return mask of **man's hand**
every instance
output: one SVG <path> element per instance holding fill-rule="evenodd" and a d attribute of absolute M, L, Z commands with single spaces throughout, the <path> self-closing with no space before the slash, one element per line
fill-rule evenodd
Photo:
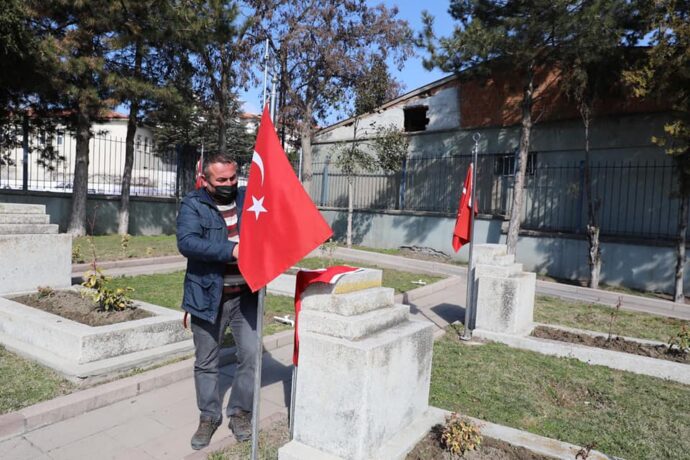
<path fill-rule="evenodd" d="M 238 258 L 239 250 L 239 243 L 236 243 L 232 251 L 232 256 L 237 259 Z"/>

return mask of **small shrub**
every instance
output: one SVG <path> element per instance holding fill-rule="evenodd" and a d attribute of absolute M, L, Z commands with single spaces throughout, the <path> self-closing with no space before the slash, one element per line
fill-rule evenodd
<path fill-rule="evenodd" d="M 154 249 L 151 247 L 147 247 L 145 251 L 145 253 L 147 257 L 152 257 L 154 254 Z"/>
<path fill-rule="evenodd" d="M 46 298 L 52 296 L 55 292 L 53 288 L 49 287 L 39 286 L 37 289 L 37 297 L 40 299 Z"/>
<path fill-rule="evenodd" d="M 446 423 L 441 433 L 441 444 L 453 457 L 458 458 L 465 454 L 466 452 L 476 450 L 481 443 L 482 439 L 479 428 L 470 422 L 462 419 L 457 413 L 453 413 L 446 418 Z"/>
<path fill-rule="evenodd" d="M 81 247 L 78 245 L 74 245 L 72 248 L 72 263 L 83 263 L 85 260 L 83 255 L 81 252 Z"/>
<path fill-rule="evenodd" d="M 131 235 L 127 234 L 121 235 L 121 239 L 120 243 L 122 255 L 123 257 L 127 257 L 127 252 L 130 240 L 131 240 Z"/>
<path fill-rule="evenodd" d="M 334 264 L 333 263 L 335 251 L 338 246 L 338 244 L 334 239 L 330 239 L 321 245 L 320 249 L 324 257 L 327 257 L 329 260 L 329 266 Z"/>
<path fill-rule="evenodd" d="M 690 352 L 690 331 L 685 323 L 681 327 L 679 332 L 674 336 L 670 338 L 668 343 L 669 347 L 669 351 L 673 350 L 675 346 L 680 352 L 684 354 Z"/>
<path fill-rule="evenodd" d="M 611 313 L 610 316 L 607 341 L 611 341 L 613 337 L 613 328 L 615 323 L 618 318 L 619 314 L 622 304 L 622 296 L 619 295 L 617 303 Z"/>
<path fill-rule="evenodd" d="M 106 285 L 110 279 L 103 274 L 99 268 L 87 275 L 86 280 L 81 284 L 86 288 L 93 290 L 84 292 L 81 295 L 90 295 L 92 299 L 97 305 L 99 310 L 105 311 L 109 311 L 113 310 L 118 311 L 128 308 L 133 308 L 133 300 L 129 297 L 128 293 L 135 290 L 129 287 L 112 289 Z"/>

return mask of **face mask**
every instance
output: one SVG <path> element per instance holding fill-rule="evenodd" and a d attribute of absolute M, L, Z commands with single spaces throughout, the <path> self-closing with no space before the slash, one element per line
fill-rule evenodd
<path fill-rule="evenodd" d="M 216 186 L 213 194 L 213 198 L 220 204 L 229 204 L 235 201 L 236 196 L 238 188 L 237 184 L 233 185 L 225 186 Z"/>

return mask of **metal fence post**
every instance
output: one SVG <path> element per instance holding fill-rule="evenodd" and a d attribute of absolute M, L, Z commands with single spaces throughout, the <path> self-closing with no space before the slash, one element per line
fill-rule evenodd
<path fill-rule="evenodd" d="M 29 171 L 29 122 L 28 115 L 24 115 L 22 125 L 22 139 L 23 161 L 23 175 L 22 190 L 28 191 Z"/>
<path fill-rule="evenodd" d="M 401 175 L 401 179 L 399 189 L 399 193 L 398 210 L 405 210 L 405 193 L 406 187 L 407 165 L 407 158 L 403 158 L 402 165 Z"/>
<path fill-rule="evenodd" d="M 578 232 L 584 232 L 583 224 L 583 220 L 582 216 L 583 212 L 585 189 L 585 179 L 584 162 L 583 160 L 579 162 L 579 192 L 577 207 L 577 223 L 576 227 Z"/>
<path fill-rule="evenodd" d="M 321 206 L 326 206 L 327 199 L 328 195 L 328 184 L 329 180 L 328 173 L 328 162 L 326 162 L 324 166 L 322 178 L 321 196 L 320 201 Z"/>

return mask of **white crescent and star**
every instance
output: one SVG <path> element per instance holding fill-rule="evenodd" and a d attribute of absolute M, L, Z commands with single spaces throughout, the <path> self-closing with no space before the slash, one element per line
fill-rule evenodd
<path fill-rule="evenodd" d="M 266 208 L 262 205 L 265 197 L 258 198 L 252 195 L 252 205 L 246 211 L 254 212 L 257 220 L 259 219 L 260 214 L 264 212 L 268 212 Z M 265 173 L 263 161 L 261 157 L 258 152 L 254 151 L 252 158 L 252 163 L 256 164 L 261 174 L 261 184 L 263 187 Z"/>
<path fill-rule="evenodd" d="M 252 163 L 255 163 L 258 167 L 261 173 L 262 178 L 261 179 L 261 184 L 263 187 L 264 177 L 264 166 L 263 161 L 261 157 L 258 152 L 254 151 L 252 158 Z"/>
<path fill-rule="evenodd" d="M 254 196 L 252 194 L 252 206 L 248 208 L 247 207 L 247 211 L 254 212 L 257 220 L 262 212 L 269 212 L 264 208 L 263 203 L 265 197 L 258 198 L 258 199 Z"/>

